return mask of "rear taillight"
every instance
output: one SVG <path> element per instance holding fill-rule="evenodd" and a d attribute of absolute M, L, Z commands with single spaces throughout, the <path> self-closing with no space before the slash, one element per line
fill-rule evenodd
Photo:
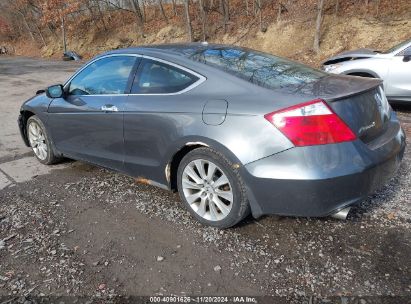
<path fill-rule="evenodd" d="M 264 117 L 284 134 L 296 146 L 300 146 L 319 145 L 337 143 L 355 140 L 356 136 L 352 131 L 328 106 L 323 100 L 317 99 L 278 111 L 267 114 Z"/>

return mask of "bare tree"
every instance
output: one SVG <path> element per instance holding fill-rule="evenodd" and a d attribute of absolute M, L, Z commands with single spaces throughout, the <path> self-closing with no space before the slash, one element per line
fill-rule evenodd
<path fill-rule="evenodd" d="M 130 0 L 130 3 L 134 13 L 136 21 L 137 32 L 143 37 L 144 37 L 144 25 L 143 18 L 138 0 L 136 3 L 136 0 Z"/>
<path fill-rule="evenodd" d="M 318 2 L 317 9 L 317 13 L 316 24 L 314 40 L 313 48 L 316 53 L 318 54 L 320 51 L 320 45 L 321 29 L 321 25 L 323 16 L 323 12 L 324 0 L 319 0 Z"/>
<path fill-rule="evenodd" d="M 99 19 L 102 23 L 104 30 L 107 31 L 107 27 L 104 19 L 104 16 L 101 9 L 99 0 L 95 0 L 94 2 L 95 2 L 99 16 Z"/>
<path fill-rule="evenodd" d="M 157 3 L 158 3 L 159 9 L 163 17 L 166 22 L 167 24 L 168 22 L 168 20 L 164 10 L 164 8 L 162 4 L 162 0 L 158 0 Z"/>
<path fill-rule="evenodd" d="M 35 22 L 33 22 L 34 27 L 35 27 L 37 32 L 41 39 L 43 46 L 46 46 L 47 44 L 45 40 L 44 36 L 41 31 L 37 23 Z"/>
<path fill-rule="evenodd" d="M 36 40 L 30 27 L 28 23 L 26 18 L 26 14 L 23 12 L 19 10 L 16 10 L 16 11 L 22 18 L 24 24 L 29 35 L 34 42 L 36 42 Z"/>
<path fill-rule="evenodd" d="M 140 8 L 142 18 L 142 19 L 143 24 L 146 20 L 146 5 L 145 0 L 141 0 L 141 10 Z M 138 3 L 140 3 L 139 0 Z M 140 7 L 140 5 L 138 6 Z"/>
<path fill-rule="evenodd" d="M 284 12 L 288 12 L 288 11 L 285 5 L 280 1 L 278 4 L 277 22 L 278 24 L 281 20 L 281 14 Z"/>
<path fill-rule="evenodd" d="M 223 18 L 224 31 L 226 34 L 227 30 L 227 26 L 230 18 L 229 13 L 229 5 L 228 0 L 220 0 L 220 8 Z"/>
<path fill-rule="evenodd" d="M 63 48 L 65 54 L 67 51 L 66 33 L 64 18 L 64 15 L 63 17 L 62 15 L 61 20 L 62 35 L 63 41 Z"/>
<path fill-rule="evenodd" d="M 262 2 L 261 0 L 257 0 L 257 1 L 259 16 L 260 31 L 263 31 L 262 13 Z"/>
<path fill-rule="evenodd" d="M 185 12 L 186 22 L 188 37 L 190 42 L 194 41 L 193 40 L 193 36 L 191 22 L 189 10 L 189 0 L 184 0 L 184 4 Z"/>
<path fill-rule="evenodd" d="M 281 19 L 281 13 L 282 12 L 281 8 L 282 10 L 281 6 L 281 2 L 279 2 L 278 5 L 277 19 L 277 23 L 279 23 Z"/>
<path fill-rule="evenodd" d="M 176 0 L 172 0 L 172 9 L 175 17 L 176 16 L 179 15 L 177 13 L 176 4 Z"/>
<path fill-rule="evenodd" d="M 207 37 L 206 28 L 206 20 L 207 16 L 204 5 L 204 0 L 199 0 L 200 11 L 201 15 L 202 23 L 202 29 L 203 41 L 206 41 L 206 35 Z"/>

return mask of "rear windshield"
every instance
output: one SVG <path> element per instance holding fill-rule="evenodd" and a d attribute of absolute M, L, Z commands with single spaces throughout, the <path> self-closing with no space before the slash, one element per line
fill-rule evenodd
<path fill-rule="evenodd" d="M 271 89 L 279 89 L 289 87 L 302 86 L 316 81 L 328 75 L 323 72 L 298 63 L 268 54 L 247 49 L 227 48 L 216 48 L 203 50 L 196 52 L 190 56 L 191 59 L 212 66 L 260 86 Z"/>

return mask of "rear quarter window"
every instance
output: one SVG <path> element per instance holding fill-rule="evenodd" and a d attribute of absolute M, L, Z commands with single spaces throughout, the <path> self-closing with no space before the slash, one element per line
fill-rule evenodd
<path fill-rule="evenodd" d="M 328 75 L 323 72 L 298 63 L 265 53 L 245 49 L 227 48 L 210 49 L 202 50 L 191 55 L 190 59 L 212 66 L 257 85 L 271 89 L 279 89 L 292 86 L 300 86 L 317 81 L 322 78 Z"/>
<path fill-rule="evenodd" d="M 135 78 L 132 89 L 132 93 L 147 94 L 166 94 L 179 92 L 187 88 L 200 79 L 198 77 L 181 69 L 164 63 L 149 59 L 144 59 L 141 64 L 138 72 Z"/>

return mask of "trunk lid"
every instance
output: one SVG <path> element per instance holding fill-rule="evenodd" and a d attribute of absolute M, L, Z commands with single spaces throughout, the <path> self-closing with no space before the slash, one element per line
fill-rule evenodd
<path fill-rule="evenodd" d="M 310 83 L 300 88 L 295 92 L 305 95 L 310 95 L 325 100 L 327 103 L 339 117 L 345 121 L 345 122 L 357 136 L 361 140 L 365 143 L 369 143 L 384 133 L 389 126 L 389 121 L 391 114 L 389 105 L 382 88 L 382 81 L 378 79 L 350 76 L 331 75 L 321 79 L 314 83 Z"/>

